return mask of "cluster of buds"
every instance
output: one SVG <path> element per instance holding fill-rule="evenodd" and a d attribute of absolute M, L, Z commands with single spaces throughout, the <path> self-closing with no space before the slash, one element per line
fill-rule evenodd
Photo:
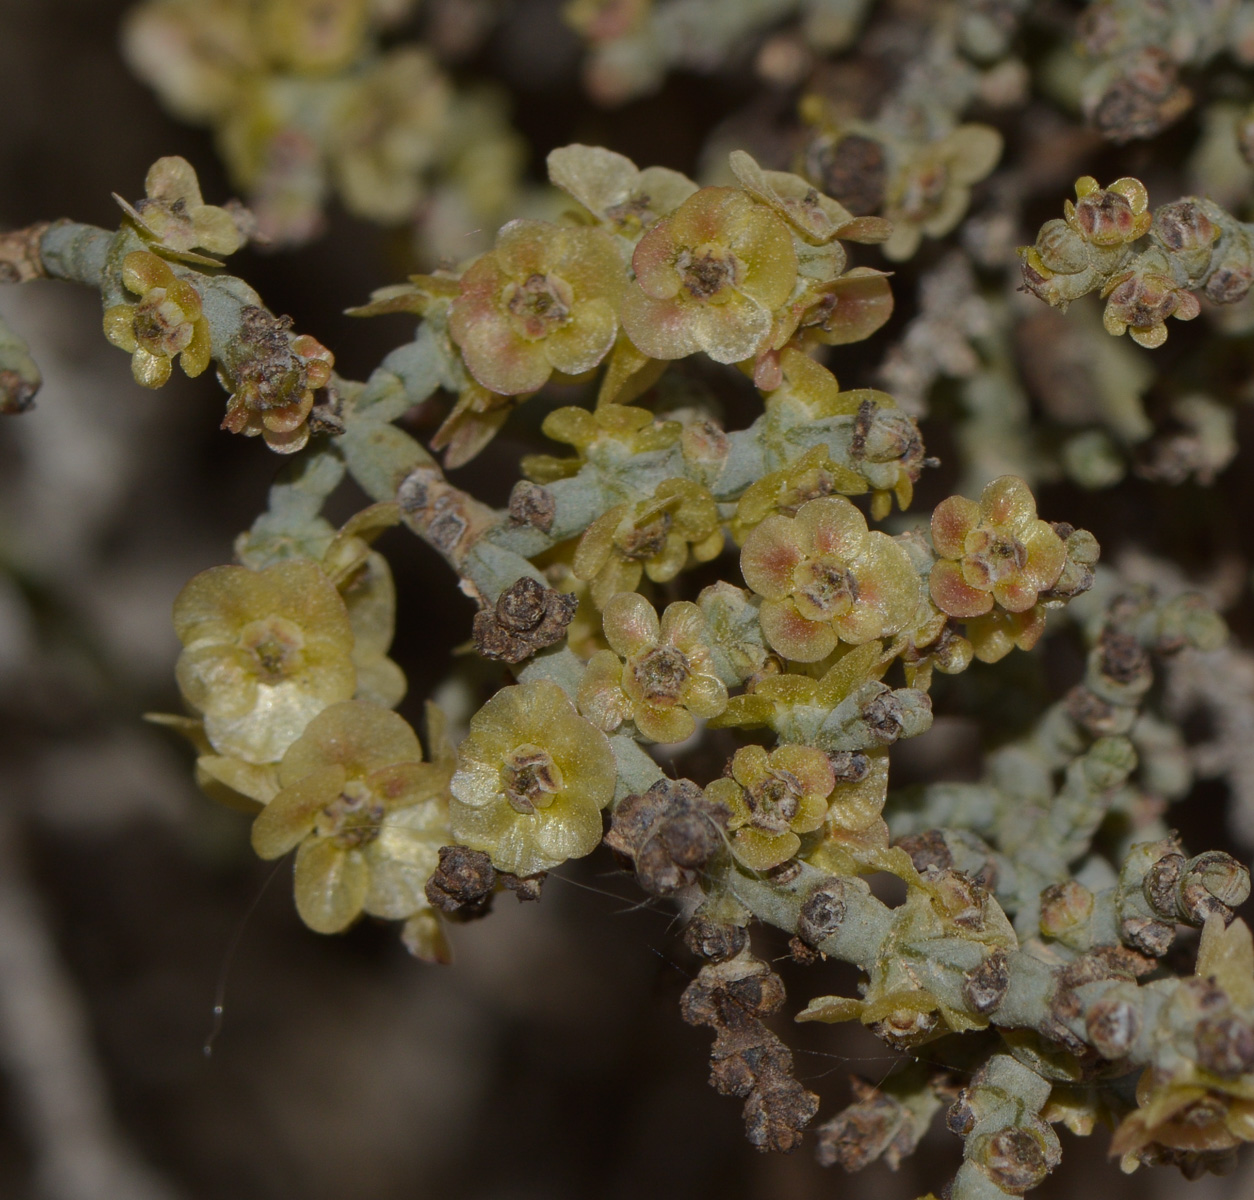
<path fill-rule="evenodd" d="M 1191 320 L 1202 311 L 1196 291 L 1218 304 L 1234 303 L 1246 296 L 1254 279 L 1254 251 L 1249 228 L 1210 200 L 1189 196 L 1148 212 L 1148 193 L 1140 181 L 1126 177 L 1103 189 L 1091 175 L 1076 181 L 1077 203 L 1064 202 L 1065 218 L 1045 222 L 1033 246 L 1019 248 L 1026 288 L 1051 305 L 1063 309 L 1077 298 L 1097 290 L 1106 301 L 1103 319 L 1107 331 L 1116 336 L 1126 332 L 1140 345 L 1154 349 L 1167 339 L 1166 319 Z M 1138 253 L 1136 246 L 1147 234 L 1150 245 Z"/>

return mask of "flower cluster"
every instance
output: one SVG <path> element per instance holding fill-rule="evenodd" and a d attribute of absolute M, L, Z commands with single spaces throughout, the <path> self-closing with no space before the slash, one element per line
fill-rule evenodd
<path fill-rule="evenodd" d="M 1154 349 L 1167 339 L 1166 319 L 1191 320 L 1201 312 L 1198 290 L 1216 304 L 1234 303 L 1247 295 L 1254 280 L 1254 253 L 1247 228 L 1211 200 L 1190 196 L 1148 212 L 1148 192 L 1139 180 L 1124 177 L 1103 190 L 1092 176 L 1085 176 L 1076 182 L 1077 203 L 1064 202 L 1065 219 L 1045 222 L 1032 246 L 1019 248 L 1026 288 L 1051 305 L 1064 309 L 1071 301 L 1095 290 L 1107 299 L 1103 319 L 1107 331 L 1116 336 L 1126 332 L 1140 345 Z M 1138 253 L 1135 244 L 1148 234 L 1150 245 Z"/>
<path fill-rule="evenodd" d="M 248 194 L 260 237 L 277 242 L 303 242 L 318 232 L 331 184 L 352 213 L 375 221 L 395 223 L 416 219 L 425 203 L 433 209 L 427 232 L 438 254 L 452 248 L 484 218 L 493 219 L 516 191 L 522 156 L 494 95 L 456 92 L 428 49 L 411 45 L 378 52 L 379 33 L 409 15 L 414 0 L 184 0 L 144 0 L 127 16 L 123 47 L 134 70 L 179 118 L 212 127 L 234 184 Z"/>

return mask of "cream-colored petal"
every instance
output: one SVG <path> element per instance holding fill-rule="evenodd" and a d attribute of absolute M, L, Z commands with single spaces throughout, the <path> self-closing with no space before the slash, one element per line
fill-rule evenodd
<path fill-rule="evenodd" d="M 295 868 L 295 896 L 297 911 L 307 926 L 316 932 L 330 934 L 342 932 L 361 914 L 369 883 L 369 872 L 361 852 L 357 850 L 344 850 L 328 839 L 309 839 L 298 851 Z"/>

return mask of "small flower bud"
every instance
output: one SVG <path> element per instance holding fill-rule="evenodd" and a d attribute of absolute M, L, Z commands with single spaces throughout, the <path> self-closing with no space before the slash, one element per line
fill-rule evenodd
<path fill-rule="evenodd" d="M 1141 1020 L 1138 1009 L 1126 999 L 1106 998 L 1097 1002 L 1090 1008 L 1086 1017 L 1086 1033 L 1089 1041 L 1102 1057 L 1109 1060 L 1116 1060 L 1124 1057 L 1130 1051 L 1140 1032 Z"/>
<path fill-rule="evenodd" d="M 817 948 L 825 941 L 837 933 L 846 916 L 846 886 L 843 880 L 834 877 L 824 881 L 813 890 L 801 906 L 797 927 L 798 936 L 806 943 Z"/>
<path fill-rule="evenodd" d="M 684 942 L 694 954 L 714 962 L 721 962 L 734 957 L 748 945 L 748 934 L 745 927 L 718 921 L 699 915 L 689 923 L 684 932 Z"/>
<path fill-rule="evenodd" d="M 1047 887 L 1041 893 L 1040 929 L 1043 935 L 1060 939 L 1089 921 L 1094 908 L 1094 895 L 1088 888 L 1073 879 Z"/>
<path fill-rule="evenodd" d="M 462 912 L 468 915 L 480 915 L 487 912 L 496 883 L 496 873 L 487 854 L 458 845 L 450 845 L 439 848 L 439 866 L 426 884 L 425 893 L 432 906 L 446 913 Z"/>
<path fill-rule="evenodd" d="M 576 596 L 551 590 L 530 576 L 524 576 L 503 591 L 492 609 L 483 609 L 474 616 L 473 631 L 475 647 L 485 658 L 514 663 L 519 663 L 540 649 L 561 641 L 577 606 Z"/>
<path fill-rule="evenodd" d="M 511 491 L 508 509 L 511 524 L 526 525 L 547 533 L 552 527 L 556 511 L 556 502 L 551 492 L 539 485 L 527 480 L 519 480 Z"/>
<path fill-rule="evenodd" d="M 1022 1195 L 1040 1184 L 1049 1173 L 1050 1167 L 1045 1151 L 1039 1140 L 1026 1130 L 1011 1127 L 981 1138 L 970 1154 L 970 1158 L 996 1186 L 1013 1195 Z"/>
<path fill-rule="evenodd" d="M 1009 987 L 1009 977 L 1007 957 L 1003 950 L 994 950 L 979 966 L 964 974 L 962 989 L 963 998 L 971 1010 L 981 1015 L 987 1015 L 995 1011 L 1005 997 Z"/>
<path fill-rule="evenodd" d="M 1128 917 L 1122 921 L 1120 931 L 1121 938 L 1125 943 L 1146 954 L 1160 959 L 1167 952 L 1175 938 L 1175 928 L 1172 924 L 1141 917 Z"/>
<path fill-rule="evenodd" d="M 1234 1079 L 1254 1071 L 1254 1030 L 1249 1023 L 1235 1016 L 1202 1018 L 1195 1030 L 1198 1064 L 1206 1070 L 1225 1079 Z"/>

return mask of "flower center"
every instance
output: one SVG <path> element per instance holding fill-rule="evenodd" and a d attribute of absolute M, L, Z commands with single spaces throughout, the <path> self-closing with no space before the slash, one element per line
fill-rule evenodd
<path fill-rule="evenodd" d="M 190 343 L 195 329 L 180 307 L 167 297 L 166 288 L 151 289 L 143 298 L 135 310 L 134 331 L 138 344 L 150 353 L 165 357 L 172 357 L 182 351 Z"/>
<path fill-rule="evenodd" d="M 745 789 L 746 799 L 752 812 L 751 823 L 756 827 L 768 833 L 782 833 L 788 830 L 799 809 L 802 792 L 802 784 L 796 776 L 782 769 L 769 769 L 765 779 Z"/>
<path fill-rule="evenodd" d="M 943 163 L 937 162 L 925 166 L 909 177 L 900 201 L 900 207 L 907 219 L 915 222 L 924 220 L 935 212 L 944 194 L 949 181 L 949 172 Z"/>
<path fill-rule="evenodd" d="M 663 551 L 673 518 L 670 512 L 663 512 L 646 524 L 633 528 L 619 543 L 619 548 L 624 557 L 635 560 L 646 560 L 654 557 Z"/>
<path fill-rule="evenodd" d="M 538 808 L 548 807 L 563 788 L 562 773 L 548 752 L 542 748 L 531 744 L 524 744 L 517 747 L 506 756 L 501 770 L 502 786 L 507 801 L 518 813 L 531 814 Z"/>
<path fill-rule="evenodd" d="M 855 576 L 841 562 L 819 558 L 802 562 L 793 573 L 793 597 L 799 613 L 808 620 L 827 621 L 843 615 L 851 609 L 858 596 L 858 586 Z"/>
<path fill-rule="evenodd" d="M 351 849 L 368 843 L 378 836 L 385 809 L 373 792 L 364 782 L 354 780 L 346 783 L 340 795 L 320 812 L 315 827 L 315 835 L 332 839 L 344 849 Z"/>
<path fill-rule="evenodd" d="M 968 537 L 965 546 L 967 554 L 963 565 L 968 568 L 963 574 L 986 580 L 989 587 L 998 581 L 1024 569 L 1028 558 L 1026 547 L 1012 535 L 993 530 L 976 528 Z"/>
<path fill-rule="evenodd" d="M 706 244 L 695 249 L 683 248 L 675 263 L 680 274 L 683 285 L 695 299 L 703 301 L 711 300 L 726 288 L 737 283 L 737 261 L 731 253 L 716 245 Z"/>
<path fill-rule="evenodd" d="M 541 340 L 569 320 L 573 294 L 568 284 L 557 276 L 535 273 L 520 284 L 511 282 L 503 292 L 503 300 L 513 319 L 514 326 L 520 335 L 530 340 Z"/>
<path fill-rule="evenodd" d="M 670 647 L 655 647 L 648 651 L 633 663 L 631 669 L 644 699 L 651 704 L 672 705 L 678 701 L 681 690 L 691 675 L 690 663 L 682 652 Z"/>
<path fill-rule="evenodd" d="M 625 201 L 609 207 L 605 210 L 605 216 L 617 226 L 621 231 L 636 232 L 645 226 L 652 198 L 646 193 L 641 192 L 632 195 Z"/>
<path fill-rule="evenodd" d="M 292 622 L 280 617 L 272 617 L 251 623 L 243 630 L 238 644 L 253 655 L 256 673 L 262 683 L 273 685 L 280 683 L 294 675 L 301 666 L 304 638 L 301 629 Z"/>

